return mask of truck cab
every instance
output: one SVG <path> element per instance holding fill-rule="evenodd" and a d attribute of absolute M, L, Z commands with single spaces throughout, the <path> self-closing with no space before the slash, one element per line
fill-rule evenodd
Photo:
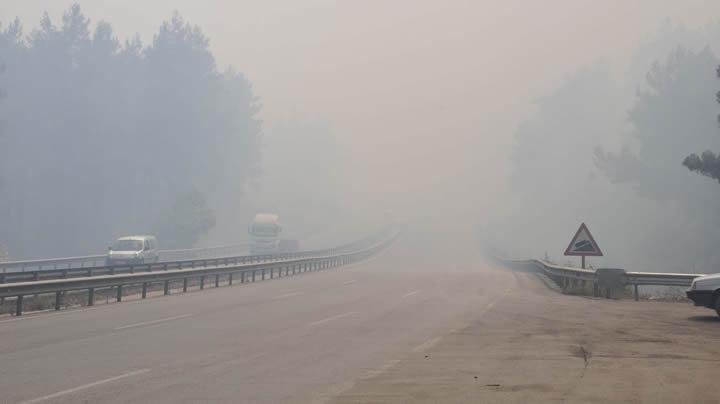
<path fill-rule="evenodd" d="M 276 254 L 279 250 L 280 235 L 282 231 L 279 221 L 279 215 L 271 213 L 258 213 L 249 227 L 248 232 L 251 237 L 251 253 L 255 255 L 262 254 Z"/>

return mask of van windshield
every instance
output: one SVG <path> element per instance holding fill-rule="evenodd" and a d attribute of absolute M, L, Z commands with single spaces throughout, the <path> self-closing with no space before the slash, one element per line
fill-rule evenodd
<path fill-rule="evenodd" d="M 119 251 L 139 251 L 143 249 L 143 244 L 141 240 L 118 240 L 112 245 L 112 250 Z"/>

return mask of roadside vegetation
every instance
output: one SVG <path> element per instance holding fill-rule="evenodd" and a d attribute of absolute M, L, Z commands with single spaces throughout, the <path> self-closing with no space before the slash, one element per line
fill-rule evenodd
<path fill-rule="evenodd" d="M 188 248 L 213 228 L 218 218 L 212 204 L 218 199 L 237 204 L 248 181 L 259 169 L 261 139 L 260 104 L 247 77 L 232 67 L 220 68 L 210 50 L 209 40 L 200 29 L 176 14 L 161 24 L 151 43 L 142 43 L 139 37 L 118 39 L 108 21 L 91 22 L 77 4 L 67 10 L 59 22 L 44 14 L 37 28 L 27 31 L 18 19 L 0 27 L 0 86 L 3 90 L 0 111 L 0 240 L 15 259 L 89 254 L 104 250 L 111 239 L 123 234 L 153 233 L 163 242 L 163 248 Z"/>
<path fill-rule="evenodd" d="M 587 222 L 606 256 L 589 260 L 588 265 L 625 268 L 636 271 L 704 273 L 717 271 L 720 266 L 720 250 L 716 247 L 720 236 L 719 188 L 706 178 L 693 174 L 688 169 L 720 181 L 719 157 L 709 150 L 720 150 L 720 132 L 715 91 L 720 88 L 718 80 L 720 27 L 719 23 L 696 31 L 670 25 L 664 27 L 637 50 L 628 70 L 620 75 L 602 61 L 582 68 L 569 76 L 545 96 L 537 100 L 535 114 L 517 127 L 511 159 L 510 203 L 502 209 L 504 214 L 486 225 L 486 233 L 512 257 L 542 257 L 546 250 L 548 258 L 564 263 L 563 250 L 580 222 Z M 577 266 L 580 262 L 571 259 L 570 264 Z"/>

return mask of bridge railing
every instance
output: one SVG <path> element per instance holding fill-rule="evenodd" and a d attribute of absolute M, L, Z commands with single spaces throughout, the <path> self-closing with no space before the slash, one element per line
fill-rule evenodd
<path fill-rule="evenodd" d="M 106 255 L 90 255 L 84 256 L 53 258 L 33 260 L 5 261 L 0 263 L 0 273 L 21 272 L 94 267 L 104 266 Z M 237 251 L 248 248 L 250 243 L 244 242 L 217 246 L 183 249 L 163 250 L 159 250 L 160 259 L 164 261 L 177 261 L 185 259 L 192 259 L 197 257 L 206 258 L 213 258 L 223 256 L 239 255 Z"/>
<path fill-rule="evenodd" d="M 19 316 L 23 311 L 24 297 L 30 295 L 55 294 L 55 309 L 60 310 L 66 292 L 72 291 L 87 290 L 87 305 L 94 306 L 96 289 L 116 288 L 117 302 L 123 299 L 123 288 L 130 286 L 141 286 L 141 297 L 146 298 L 150 287 L 155 284 L 162 283 L 165 296 L 170 294 L 172 282 L 182 281 L 182 291 L 187 292 L 190 279 L 198 280 L 202 290 L 208 277 L 214 280 L 216 288 L 220 284 L 221 276 L 225 277 L 230 286 L 239 276 L 240 283 L 255 282 L 258 277 L 262 279 L 294 275 L 305 272 L 333 268 L 361 260 L 378 252 L 392 243 L 399 233 L 384 231 L 373 238 L 331 249 L 270 256 L 232 257 L 215 259 L 184 261 L 158 264 L 162 269 L 154 268 L 154 264 L 132 267 L 102 267 L 85 269 L 102 271 L 89 276 L 43 280 L 39 280 L 0 284 L 0 299 L 15 298 L 15 314 Z M 16 274 L 4 274 L 10 276 Z"/>
<path fill-rule="evenodd" d="M 586 269 L 567 267 L 553 264 L 545 261 L 534 260 L 504 260 L 505 263 L 515 268 L 540 272 L 545 274 L 561 287 L 566 288 L 579 284 L 584 287 L 586 281 L 593 285 L 593 294 L 600 297 L 605 291 L 605 296 L 610 297 L 611 289 L 627 286 L 633 286 L 635 300 L 639 300 L 639 286 L 649 285 L 660 286 L 690 286 L 692 280 L 704 274 L 679 273 L 628 272 L 620 268 L 608 268 Z"/>

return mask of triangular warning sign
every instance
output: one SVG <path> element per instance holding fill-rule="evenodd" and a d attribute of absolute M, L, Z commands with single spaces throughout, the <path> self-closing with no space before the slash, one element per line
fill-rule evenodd
<path fill-rule="evenodd" d="M 582 223 L 563 255 L 570 256 L 604 256 L 586 225 Z"/>

